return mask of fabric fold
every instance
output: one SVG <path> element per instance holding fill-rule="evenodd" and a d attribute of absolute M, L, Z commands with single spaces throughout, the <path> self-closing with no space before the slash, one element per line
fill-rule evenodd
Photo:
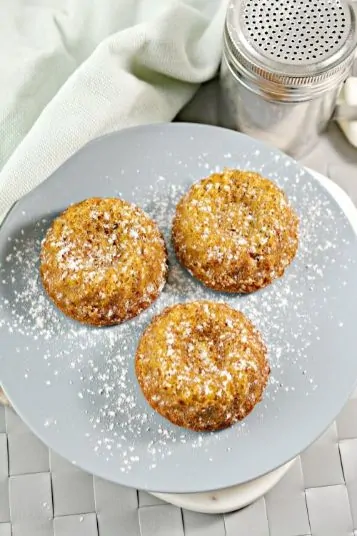
<path fill-rule="evenodd" d="M 0 68 L 4 63 L 4 80 L 0 94 L 0 216 L 5 214 L 14 202 L 45 179 L 72 154 L 95 137 L 123 128 L 140 124 L 171 121 L 179 111 L 191 98 L 200 84 L 214 76 L 220 63 L 222 34 L 226 7 L 226 0 L 155 0 L 104 2 L 94 1 L 85 5 L 79 0 L 60 2 L 56 0 L 38 2 L 30 6 L 23 0 L 12 6 L 8 28 L 0 39 L 10 52 L 6 55 L 3 46 L 0 55 Z M 3 19 L 1 26 L 7 26 Z"/>

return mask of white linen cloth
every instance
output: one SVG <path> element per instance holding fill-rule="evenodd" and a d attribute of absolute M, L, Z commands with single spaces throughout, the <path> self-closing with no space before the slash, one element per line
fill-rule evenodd
<path fill-rule="evenodd" d="M 192 96 L 200 83 L 214 76 L 220 61 L 222 35 L 226 6 L 226 0 L 0 0 L 0 220 L 16 200 L 44 180 L 64 161 L 88 141 L 105 133 L 133 125 L 171 120 Z"/>

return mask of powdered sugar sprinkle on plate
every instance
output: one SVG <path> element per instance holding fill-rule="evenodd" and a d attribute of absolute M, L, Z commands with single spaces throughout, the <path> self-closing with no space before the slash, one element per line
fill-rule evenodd
<path fill-rule="evenodd" d="M 114 457 L 121 457 L 120 470 L 125 474 L 142 461 L 142 443 L 146 444 L 146 457 L 151 471 L 155 471 L 160 461 L 170 457 L 177 445 L 194 449 L 211 458 L 207 444 L 227 441 L 250 433 L 250 418 L 219 434 L 198 434 L 173 427 L 149 408 L 138 389 L 134 372 L 133 359 L 138 339 L 154 314 L 161 312 L 163 308 L 178 302 L 209 299 L 224 301 L 230 306 L 242 310 L 261 332 L 268 348 L 272 371 L 269 386 L 263 401 L 254 411 L 254 419 L 264 420 L 269 407 L 278 397 L 283 402 L 288 397 L 310 396 L 320 388 L 309 368 L 308 348 L 323 336 L 317 318 L 328 302 L 334 299 L 326 274 L 332 265 L 338 265 L 341 275 L 340 287 L 344 286 L 344 272 L 353 260 L 340 254 L 343 227 L 348 224 L 343 215 L 339 215 L 328 196 L 320 195 L 320 189 L 302 171 L 295 174 L 293 183 L 286 171 L 291 161 L 273 153 L 270 159 L 270 165 L 257 170 L 287 190 L 289 198 L 300 216 L 300 245 L 297 257 L 282 279 L 260 292 L 246 296 L 223 295 L 207 289 L 189 275 L 175 260 L 170 241 L 171 223 L 176 204 L 195 177 L 189 175 L 185 184 L 174 184 L 171 177 L 159 175 L 154 183 L 132 189 L 132 197 L 158 224 L 164 235 L 169 252 L 170 269 L 168 281 L 161 295 L 151 308 L 132 321 L 107 329 L 87 328 L 67 319 L 57 311 L 44 294 L 38 274 L 38 258 L 41 241 L 51 221 L 49 217 L 19 230 L 16 236 L 9 237 L 6 256 L 1 259 L 0 272 L 1 297 L 0 308 L 0 332 L 16 332 L 22 341 L 18 349 L 30 384 L 33 371 L 26 356 L 41 345 L 41 368 L 46 370 L 47 389 L 55 389 L 58 381 L 67 381 L 72 387 L 73 401 L 86 416 L 87 426 L 85 433 L 86 440 L 97 456 L 109 461 Z M 198 167 L 203 177 L 217 171 L 205 154 L 198 157 Z M 58 425 L 58 416 L 48 413 L 42 422 L 45 429 L 54 428 Z M 240 159 L 246 169 L 254 167 L 254 159 L 260 155 L 252 154 Z M 297 370 L 296 383 L 286 380 L 286 369 L 292 367 Z M 232 153 L 225 153 L 226 164 L 234 165 Z M 186 169 L 187 162 L 176 161 L 176 170 Z M 337 329 L 343 329 L 343 321 L 335 317 Z M 319 300 L 314 299 L 318 289 Z M 280 410 L 274 405 L 277 416 Z"/>

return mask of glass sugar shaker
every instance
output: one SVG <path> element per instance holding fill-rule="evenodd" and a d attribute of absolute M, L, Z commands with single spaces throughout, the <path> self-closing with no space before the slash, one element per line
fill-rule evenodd
<path fill-rule="evenodd" d="M 224 36 L 224 49 L 220 77 L 220 119 L 223 126 L 234 128 L 254 137 L 265 141 L 296 157 L 300 156 L 310 150 L 318 140 L 318 136 L 326 127 L 333 114 L 341 87 L 351 72 L 356 48 L 356 19 L 354 10 L 349 2 L 342 0 L 233 0 L 228 7 Z"/>

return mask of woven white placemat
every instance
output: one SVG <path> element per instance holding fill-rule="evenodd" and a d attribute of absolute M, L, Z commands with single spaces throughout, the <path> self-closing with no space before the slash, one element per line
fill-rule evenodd
<path fill-rule="evenodd" d="M 353 398 L 348 403 L 337 420 L 321 438 L 302 455 L 276 487 L 258 502 L 236 513 L 214 516 L 193 513 L 165 504 L 146 493 L 112 484 L 87 474 L 48 450 L 29 430 L 11 409 L 0 407 L 0 536 L 207 536 L 357 536 L 357 398 Z"/>

